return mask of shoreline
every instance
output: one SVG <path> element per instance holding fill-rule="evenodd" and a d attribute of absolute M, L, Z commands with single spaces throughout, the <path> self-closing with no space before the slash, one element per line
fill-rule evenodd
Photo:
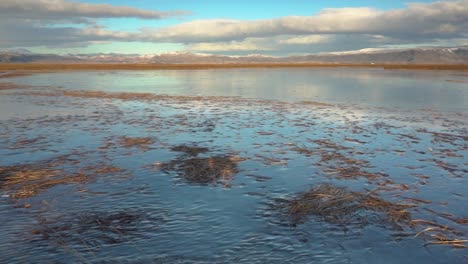
<path fill-rule="evenodd" d="M 468 64 L 445 65 L 437 64 L 348 64 L 344 63 L 340 64 L 298 63 L 266 63 L 232 64 L 86 64 L 52 63 L 2 63 L 0 66 L 0 71 L 75 71 L 98 70 L 187 70 L 210 69 L 224 69 L 247 68 L 379 68 L 387 70 L 453 70 L 468 71 Z"/>

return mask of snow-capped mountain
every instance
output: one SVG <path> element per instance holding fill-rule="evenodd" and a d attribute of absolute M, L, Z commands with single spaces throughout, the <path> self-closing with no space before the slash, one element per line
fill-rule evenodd
<path fill-rule="evenodd" d="M 325 53 L 302 56 L 296 56 L 285 58 L 286 61 L 291 62 L 317 62 L 340 63 L 384 63 L 407 64 L 468 64 L 468 46 L 462 46 L 464 47 L 440 48 L 430 48 L 396 49 L 367 49 L 355 51 L 339 52 Z"/>
<path fill-rule="evenodd" d="M 233 56 L 179 52 L 174 52 L 159 54 L 123 54 L 111 53 L 54 55 L 56 54 L 34 54 L 26 50 L 14 50 L 0 51 L 0 63 L 27 63 L 31 62 L 54 63 L 111 63 L 166 64 L 214 64 L 237 63 L 241 64 L 252 63 L 347 63 L 366 64 L 370 63 L 385 64 L 468 64 L 468 46 L 444 48 L 438 47 L 430 47 L 406 49 L 366 49 L 354 51 L 320 53 L 316 54 L 282 57 L 275 57 L 255 54 L 243 56 Z"/>

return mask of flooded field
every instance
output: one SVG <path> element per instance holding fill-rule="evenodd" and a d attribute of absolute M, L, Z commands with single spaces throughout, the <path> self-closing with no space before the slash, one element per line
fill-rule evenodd
<path fill-rule="evenodd" d="M 328 69 L 249 69 L 71 72 L 0 75 L 0 263 L 464 263 L 468 261 L 467 162 L 468 116 L 468 75 L 464 72 L 332 68 Z"/>

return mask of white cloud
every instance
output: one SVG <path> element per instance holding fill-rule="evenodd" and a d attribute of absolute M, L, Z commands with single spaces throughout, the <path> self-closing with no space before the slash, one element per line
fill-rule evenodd
<path fill-rule="evenodd" d="M 384 11 L 368 8 L 347 8 L 325 9 L 313 16 L 292 16 L 273 19 L 248 21 L 219 19 L 191 21 L 163 29 L 145 29 L 145 33 L 151 39 L 180 42 L 210 42 L 236 40 L 241 40 L 251 37 L 268 37 L 282 35 L 343 34 L 378 34 L 388 36 L 423 38 L 436 36 L 443 37 L 451 37 L 455 35 L 468 34 L 468 0 L 452 2 L 438 2 L 427 4 L 411 4 L 403 9 Z"/>
<path fill-rule="evenodd" d="M 212 52 L 227 51 L 248 51 L 271 50 L 271 48 L 262 47 L 257 45 L 253 43 L 239 42 L 229 42 L 227 43 L 224 42 L 220 43 L 199 43 L 190 45 L 188 49 L 194 51 Z"/>
<path fill-rule="evenodd" d="M 314 44 L 326 42 L 331 39 L 330 38 L 330 37 L 326 35 L 310 35 L 306 36 L 303 36 L 287 38 L 279 41 L 280 44 L 291 44 L 295 45 Z"/>
<path fill-rule="evenodd" d="M 62 0 L 0 0 L 0 14 L 5 17 L 6 16 L 15 18 L 42 19 L 50 19 L 59 17 L 68 18 L 76 17 L 95 18 L 108 18 L 131 17 L 146 19 L 159 19 L 174 15 L 184 14 L 185 12 L 181 11 L 167 12 L 145 10 L 124 6 L 117 6 L 106 4 L 96 4 L 73 2 Z"/>
<path fill-rule="evenodd" d="M 274 40 L 267 38 L 249 38 L 242 41 L 215 42 L 206 42 L 190 44 L 188 45 L 187 50 L 195 52 L 227 52 L 248 52 L 267 51 L 271 51 L 275 49 Z"/>

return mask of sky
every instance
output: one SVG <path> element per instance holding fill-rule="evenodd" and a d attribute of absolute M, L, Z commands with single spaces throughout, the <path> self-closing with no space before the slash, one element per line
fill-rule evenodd
<path fill-rule="evenodd" d="M 0 50 L 25 48 L 34 52 L 62 54 L 71 53 L 104 53 L 157 54 L 171 52 L 186 52 L 233 55 L 257 54 L 279 56 L 356 50 L 370 48 L 400 48 L 426 46 L 457 46 L 468 45 L 468 0 L 427 1 L 383 0 L 330 0 L 326 1 L 310 0 L 240 0 L 234 1 L 206 0 L 0 0 Z"/>

